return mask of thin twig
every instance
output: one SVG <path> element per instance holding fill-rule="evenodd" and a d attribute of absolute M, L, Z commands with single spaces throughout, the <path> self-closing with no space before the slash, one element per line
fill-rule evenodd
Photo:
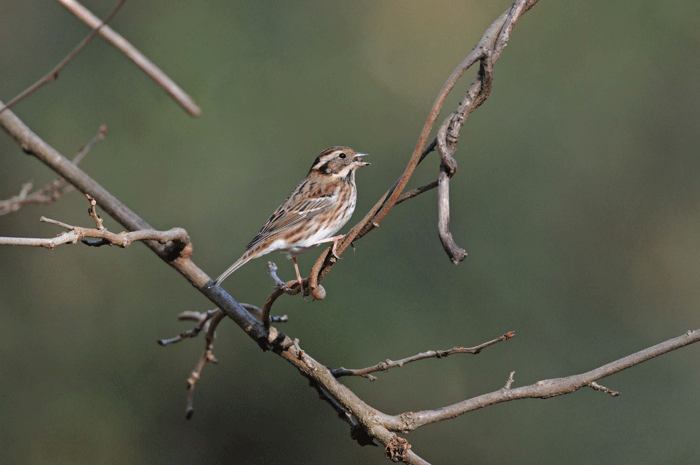
<path fill-rule="evenodd" d="M 265 328 L 269 330 L 271 322 L 275 319 L 270 314 L 272 306 L 277 299 L 281 296 L 287 293 L 281 286 L 278 286 L 266 300 L 261 311 L 261 316 L 260 318 Z M 299 283 L 295 281 L 292 285 L 291 291 L 294 292 L 296 289 L 296 294 L 300 293 L 299 292 Z M 295 288 L 294 283 L 296 286 Z"/>
<path fill-rule="evenodd" d="M 32 183 L 28 182 L 23 185 L 19 194 L 8 199 L 0 202 L 0 216 L 17 211 L 23 206 L 29 204 L 46 204 L 51 203 L 68 193 L 73 191 L 74 187 L 68 184 L 64 178 L 57 178 L 40 189 L 30 194 L 32 187 Z M 107 129 L 105 125 L 102 125 L 97 134 L 86 146 L 82 148 L 74 158 L 73 162 L 76 166 L 90 151 L 98 142 L 104 139 Z"/>
<path fill-rule="evenodd" d="M 107 126 L 103 124 L 100 127 L 97 134 L 77 153 L 72 162 L 76 165 L 101 141 L 105 138 L 107 130 Z"/>
<path fill-rule="evenodd" d="M 433 189 L 438 186 L 438 181 L 433 181 L 410 191 L 402 194 L 397 201 L 396 204 L 397 205 L 403 202 L 419 195 L 423 193 Z"/>
<path fill-rule="evenodd" d="M 409 363 L 430 358 L 443 358 L 455 354 L 470 354 L 474 355 L 478 354 L 485 348 L 510 339 L 516 336 L 513 331 L 509 331 L 500 337 L 471 348 L 466 348 L 458 346 L 448 350 L 428 351 L 409 357 L 400 360 L 394 361 L 388 359 L 373 366 L 361 369 L 347 369 L 342 367 L 330 370 L 332 375 L 337 378 L 345 376 L 359 376 L 367 378 L 373 382 L 376 378 L 368 374 L 380 371 L 387 371 L 392 368 L 401 367 Z"/>
<path fill-rule="evenodd" d="M 254 305 L 246 303 L 241 303 L 240 305 L 247 310 L 250 314 L 263 321 L 263 310 Z M 269 323 L 286 323 L 290 320 L 287 314 L 279 316 L 268 316 Z"/>
<path fill-rule="evenodd" d="M 186 418 L 190 419 L 194 412 L 194 391 L 196 383 L 200 379 L 202 370 L 207 363 L 219 363 L 213 353 L 213 343 L 216 337 L 215 331 L 218 325 L 226 315 L 223 311 L 214 311 L 210 319 L 204 323 L 204 328 L 206 332 L 206 342 L 205 349 L 198 363 L 193 371 L 187 381 L 188 391 L 186 413 Z"/>
<path fill-rule="evenodd" d="M 507 43 L 512 28 L 522 14 L 534 6 L 538 0 L 518 0 L 489 27 L 471 53 L 460 63 L 447 80 L 440 91 L 430 112 L 408 164 L 399 180 L 394 184 L 365 216 L 362 220 L 353 227 L 337 245 L 336 254 L 340 255 L 347 247 L 351 243 L 379 225 L 398 201 L 404 188 L 410 179 L 419 162 L 423 160 L 429 151 L 427 144 L 429 135 L 448 95 L 467 70 L 476 63 L 487 57 L 492 65 L 500 56 Z M 317 260 L 313 268 L 309 283 L 312 287 L 321 283 L 335 262 L 331 259 L 331 255 L 327 249 Z M 473 91 L 480 90 L 484 83 L 483 77 L 477 76 L 468 93 Z M 484 93 L 468 108 L 472 111 L 484 102 L 489 93 Z"/>
<path fill-rule="evenodd" d="M 112 45 L 124 54 L 145 72 L 158 84 L 179 104 L 189 113 L 194 116 L 200 116 L 201 110 L 190 96 L 186 93 L 169 77 L 122 36 L 109 27 L 103 27 L 99 29 L 99 34 Z M 75 0 L 56 0 L 87 25 L 94 29 L 99 25 L 100 21 L 94 14 Z"/>
<path fill-rule="evenodd" d="M 613 397 L 616 397 L 620 395 L 620 392 L 614 391 L 607 388 L 595 382 L 590 382 L 589 386 L 594 389 L 608 394 Z"/>
<path fill-rule="evenodd" d="M 164 346 L 198 336 L 203 329 L 206 335 L 205 340 L 205 349 L 195 368 L 191 373 L 187 381 L 188 394 L 187 397 L 186 418 L 190 419 L 194 412 L 193 404 L 194 400 L 194 389 L 197 382 L 200 379 L 202 370 L 207 363 L 217 363 L 217 360 L 213 353 L 213 342 L 216 336 L 215 332 L 216 328 L 227 314 L 219 309 L 214 309 L 203 313 L 190 311 L 182 312 L 177 318 L 182 321 L 196 321 L 197 325 L 190 330 L 170 339 L 162 339 L 157 341 L 159 345 Z"/>
<path fill-rule="evenodd" d="M 514 379 L 515 371 L 511 371 L 508 378 L 506 383 L 503 389 L 506 390 L 507 390 L 511 389 L 512 383 L 513 385 Z"/>
<path fill-rule="evenodd" d="M 7 104 L 0 108 L 0 113 L 10 108 L 20 101 L 31 94 L 44 85 L 57 79 L 61 70 L 90 42 L 94 39 L 101 29 L 109 23 L 126 0 L 119 0 L 117 4 L 103 22 L 96 17 L 96 23 L 93 27 L 93 31 L 75 47 L 71 53 L 67 56 L 55 67 L 46 75 L 34 84 L 8 102 Z"/>
<path fill-rule="evenodd" d="M 300 290 L 297 281 L 290 281 L 289 285 L 279 278 L 277 274 L 278 268 L 274 262 L 270 261 L 268 263 L 268 274 L 275 282 L 281 290 L 290 295 L 295 295 L 299 294 Z M 293 283 L 297 283 L 295 290 L 290 287 L 291 284 L 293 287 Z"/>
<path fill-rule="evenodd" d="M 32 238 L 0 237 L 0 245 L 12 245 L 42 247 L 52 249 L 59 245 L 74 244 L 78 241 L 87 238 L 98 238 L 102 241 L 89 243 L 90 246 L 115 245 L 122 248 L 126 248 L 136 241 L 147 241 L 154 240 L 163 243 L 171 241 L 180 245 L 182 249 L 189 243 L 189 236 L 183 228 L 175 228 L 166 231 L 144 230 L 116 234 L 104 229 L 100 230 L 69 225 L 62 225 L 70 227 L 70 230 L 50 239 L 42 238 Z M 42 221 L 56 224 L 60 223 L 42 216 Z"/>
<path fill-rule="evenodd" d="M 537 398 L 544 399 L 572 393 L 584 387 L 591 387 L 594 382 L 669 352 L 694 343 L 700 342 L 700 328 L 648 348 L 585 373 L 562 378 L 542 380 L 531 385 L 513 389 L 503 389 L 469 399 L 459 403 L 433 410 L 406 413 L 395 416 L 387 416 L 382 421 L 384 426 L 392 431 L 401 432 L 408 432 L 422 426 L 444 420 L 453 418 L 478 409 L 499 403 L 528 398 Z M 602 387 L 600 390 L 614 396 L 615 392 Z"/>
<path fill-rule="evenodd" d="M 178 335 L 172 338 L 166 339 L 161 339 L 157 341 L 158 344 L 164 346 L 183 341 L 183 340 L 197 337 L 210 319 L 214 318 L 218 318 L 222 312 L 219 308 L 210 310 L 205 313 L 194 311 L 184 311 L 178 315 L 178 320 L 183 321 L 194 321 L 198 323 L 193 328 Z M 252 304 L 242 303 L 240 305 L 257 318 L 262 319 L 262 310 Z M 290 320 L 286 314 L 281 316 L 274 316 L 270 317 L 270 321 L 274 323 L 285 323 Z"/>
<path fill-rule="evenodd" d="M 84 194 L 90 203 L 90 208 L 88 209 L 88 213 L 94 220 L 96 224 L 96 229 L 100 231 L 104 230 L 103 220 L 99 214 L 97 213 L 96 209 L 97 201 L 88 194 Z"/>
<path fill-rule="evenodd" d="M 161 339 L 156 342 L 160 345 L 164 346 L 183 341 L 185 339 L 197 337 L 208 321 L 213 318 L 216 312 L 223 313 L 218 309 L 214 309 L 206 312 L 205 313 L 192 311 L 187 311 L 183 312 L 178 315 L 178 320 L 183 321 L 196 321 L 198 324 L 189 330 L 179 334 L 179 335 L 169 339 Z"/>

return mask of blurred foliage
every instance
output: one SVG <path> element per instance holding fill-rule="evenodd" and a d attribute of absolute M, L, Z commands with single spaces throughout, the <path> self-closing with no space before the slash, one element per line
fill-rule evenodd
<path fill-rule="evenodd" d="M 388 413 L 434 408 L 500 388 L 514 369 L 516 386 L 585 371 L 696 327 L 700 292 L 700 111 L 700 4 L 696 0 L 593 2 L 542 2 L 520 20 L 495 70 L 495 87 L 487 103 L 468 118 L 457 153 L 460 169 L 451 186 L 454 237 L 471 255 L 459 266 L 450 265 L 437 239 L 435 193 L 428 193 L 396 208 L 378 230 L 356 244 L 325 282 L 329 298 L 309 304 L 287 297 L 275 309 L 292 317 L 282 330 L 296 338 L 311 355 L 330 366 L 360 367 L 430 349 L 475 345 L 513 329 L 519 336 L 477 355 L 422 362 L 381 375 L 376 383 L 351 378 L 345 382 L 373 406 Z M 357 221 L 401 173 L 440 85 L 509 2 L 444 1 L 276 2 L 127 2 L 111 24 L 185 89 L 203 109 L 201 118 L 191 119 L 129 61 L 97 39 L 50 84 L 17 106 L 14 111 L 47 142 L 70 157 L 106 123 L 109 134 L 80 166 L 156 228 L 183 226 L 194 240 L 194 261 L 214 277 L 235 260 L 269 215 L 302 177 L 320 149 L 341 143 L 371 154 L 372 167 L 359 172 Z M 274 355 L 264 354 L 231 323 L 221 324 L 215 348 L 220 364 L 207 367 L 197 388 L 194 419 L 185 422 L 185 381 L 204 347 L 201 339 L 163 349 L 154 343 L 189 327 L 176 321 L 178 312 L 211 308 L 207 301 L 140 244 L 126 250 L 65 246 L 53 251 L 0 247 L 0 399 L 0 456 L 10 464 L 387 463 L 380 450 L 353 444 L 347 428 L 294 370 Z M 407 435 L 416 452 L 432 463 L 698 463 L 697 419 L 700 414 L 698 347 L 690 347 L 601 381 L 624 395 L 614 399 L 590 390 L 542 402 L 523 401 L 495 406 Z M 88 29 L 55 2 L 0 2 L 0 99 L 7 101 L 48 71 L 88 33 Z M 0 219 L 0 236 L 49 237 L 58 228 L 37 222 L 40 215 L 87 226 L 86 201 L 75 192 L 53 205 L 28 207 Z M 11 197 L 27 179 L 40 186 L 55 176 L 0 134 L 0 198 Z M 263 258 L 246 265 L 224 284 L 237 299 L 261 305 L 272 287 Z M 439 164 L 433 155 L 419 168 L 412 186 L 435 178 Z M 115 2 L 92 0 L 84 5 L 105 17 Z M 449 112 L 472 78 L 467 75 L 445 107 Z M 293 277 L 292 263 L 275 255 L 282 276 Z M 299 261 L 306 272 L 318 254 L 312 251 Z"/>

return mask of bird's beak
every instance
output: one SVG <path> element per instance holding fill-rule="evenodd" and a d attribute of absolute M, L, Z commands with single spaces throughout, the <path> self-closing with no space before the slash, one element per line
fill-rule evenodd
<path fill-rule="evenodd" d="M 370 165 L 370 163 L 364 161 L 362 158 L 370 155 L 363 153 L 356 153 L 353 159 L 354 163 L 359 167 L 366 166 Z"/>

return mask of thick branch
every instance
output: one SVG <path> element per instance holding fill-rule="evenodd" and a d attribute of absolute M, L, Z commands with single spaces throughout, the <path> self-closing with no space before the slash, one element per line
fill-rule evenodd
<path fill-rule="evenodd" d="M 542 381 L 530 386 L 514 389 L 504 389 L 437 410 L 403 414 L 398 416 L 387 415 L 367 405 L 345 386 L 338 382 L 327 368 L 302 351 L 287 337 L 271 326 L 268 331 L 237 302 L 218 286 L 206 288 L 209 277 L 199 269 L 186 257 L 169 258 L 161 245 L 153 241 L 147 241 L 150 247 L 176 269 L 229 316 L 251 337 L 265 348 L 270 348 L 298 369 L 302 374 L 316 383 L 360 424 L 366 434 L 386 446 L 390 445 L 396 436 L 393 432 L 410 431 L 421 426 L 457 416 L 473 410 L 497 403 L 523 398 L 546 398 L 572 392 L 584 386 L 591 386 L 593 382 L 657 356 L 700 340 L 700 330 L 692 331 L 683 336 L 666 342 L 586 373 L 566 378 Z M 37 157 L 81 190 L 90 191 L 103 208 L 122 224 L 136 226 L 150 229 L 148 224 L 115 199 L 97 183 L 50 147 L 21 123 L 11 112 L 0 113 L 0 123 L 20 144 L 25 151 Z M 426 463 L 407 448 L 405 459 L 407 463 Z"/>
<path fill-rule="evenodd" d="M 382 444 L 400 459 L 408 463 L 427 463 L 410 451 L 410 445 L 396 436 L 395 432 L 409 432 L 421 426 L 458 416 L 477 409 L 498 403 L 525 398 L 546 398 L 571 393 L 585 386 L 615 393 L 594 383 L 598 380 L 668 352 L 700 340 L 700 330 L 691 331 L 681 336 L 585 373 L 564 378 L 544 380 L 529 386 L 512 389 L 512 377 L 503 389 L 436 410 L 410 412 L 395 416 L 384 414 L 365 403 L 334 377 L 331 371 L 300 349 L 299 345 L 273 327 L 267 328 L 248 313 L 246 309 L 218 286 L 206 288 L 209 277 L 184 254 L 171 255 L 172 246 L 160 244 L 152 235 L 143 238 L 148 246 L 220 308 L 263 348 L 272 350 L 298 369 L 302 375 L 313 381 L 333 402 L 337 411 L 346 413 L 365 434 L 365 440 L 371 438 Z M 402 193 L 416 166 L 424 157 L 427 150 L 426 143 L 447 95 L 470 66 L 481 60 L 483 69 L 493 64 L 507 44 L 512 27 L 520 16 L 535 4 L 536 0 L 523 0 L 517 2 L 488 29 L 475 49 L 453 73 L 439 94 L 404 173 L 361 222 L 356 225 L 336 249 L 339 255 L 352 242 L 380 224 L 396 203 L 403 197 Z M 91 194 L 110 215 L 131 231 L 154 229 L 78 168 L 63 157 L 21 123 L 9 110 L 0 115 L 0 124 L 20 145 L 24 151 L 36 157 L 83 192 Z M 464 110 L 445 127 L 445 135 L 457 134 L 465 116 L 487 99 L 490 80 L 488 73 L 482 73 L 473 83 L 461 106 Z M 326 253 L 315 267 L 309 283 L 313 290 L 321 282 L 334 262 Z M 449 178 L 450 162 L 441 151 L 445 173 Z M 436 355 L 418 354 L 416 360 Z M 449 149 L 449 135 L 443 139 Z"/>
<path fill-rule="evenodd" d="M 24 152 L 35 157 L 82 192 L 93 196 L 104 211 L 130 231 L 155 229 L 131 210 L 94 180 L 30 130 L 10 109 L 0 114 L 0 125 L 11 137 L 15 139 Z M 175 247 L 168 243 L 164 244 L 151 240 L 145 240 L 144 243 L 206 296 L 218 307 L 225 311 L 228 317 L 234 320 L 247 334 L 258 342 L 267 340 L 268 333 L 262 324 L 258 321 L 244 308 L 221 288 L 206 289 L 205 284 L 212 279 L 194 264 L 187 256 L 179 255 L 173 256 L 171 252 Z"/>

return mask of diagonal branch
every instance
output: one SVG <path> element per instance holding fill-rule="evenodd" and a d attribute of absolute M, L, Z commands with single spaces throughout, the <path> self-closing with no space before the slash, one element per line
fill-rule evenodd
<path fill-rule="evenodd" d="M 353 227 L 337 245 L 335 254 L 338 256 L 354 241 L 362 237 L 380 224 L 398 202 L 405 187 L 417 166 L 433 148 L 427 146 L 428 138 L 448 95 L 468 69 L 479 61 L 488 60 L 489 64 L 481 67 L 490 69 L 501 54 L 508 42 L 512 29 L 519 18 L 536 4 L 538 0 L 518 0 L 489 27 L 473 50 L 452 73 L 439 92 L 427 119 L 404 173 L 365 216 L 362 220 Z M 467 107 L 466 114 L 472 112 L 485 101 L 490 92 L 491 76 L 480 72 L 469 88 L 467 95 L 477 95 Z M 309 282 L 312 294 L 315 287 L 321 283 L 337 260 L 328 248 L 317 260 L 312 270 Z"/>
<path fill-rule="evenodd" d="M 408 463 L 427 463 L 410 450 L 410 444 L 396 439 L 396 435 L 384 425 L 398 424 L 395 417 L 387 415 L 371 407 L 335 378 L 327 368 L 300 349 L 299 344 L 271 326 L 267 328 L 219 286 L 206 288 L 210 278 L 191 261 L 189 253 L 172 254 L 173 244 L 162 244 L 150 239 L 143 242 L 207 297 L 265 350 L 271 350 L 296 368 L 301 374 L 322 387 L 324 392 L 353 417 L 369 437 L 384 445 L 392 455 Z M 83 193 L 89 193 L 106 212 L 130 231 L 154 229 L 104 188 L 36 135 L 10 111 L 0 112 L 0 126 L 17 141 L 21 148 L 44 163 Z M 456 69 L 437 98 L 410 162 L 403 175 L 363 221 L 354 227 L 339 246 L 338 255 L 358 236 L 379 225 L 398 200 L 415 167 L 433 148 L 426 147 L 427 138 L 447 95 L 462 75 L 471 64 Z M 502 30 L 509 13 L 520 16 L 525 5 L 534 5 L 535 0 L 526 1 L 520 0 L 511 10 L 503 15 L 489 30 Z M 315 273 L 310 279 L 322 280 L 330 268 L 327 261 L 324 271 Z M 475 61 L 481 58 L 481 53 L 472 52 L 468 58 Z M 102 36 L 111 29 L 102 28 Z"/>
<path fill-rule="evenodd" d="M 119 50 L 131 60 L 166 91 L 169 95 L 189 113 L 193 116 L 199 116 L 202 112 L 192 98 L 161 70 L 129 42 L 119 34 L 109 27 L 107 26 L 99 28 L 99 34 L 109 43 Z M 96 29 L 101 21 L 91 12 L 75 0 L 56 0 L 62 5 L 91 28 Z"/>
<path fill-rule="evenodd" d="M 32 204 L 46 204 L 51 203 L 66 194 L 74 190 L 73 186 L 67 185 L 65 178 L 57 178 L 45 186 L 41 189 L 30 194 L 32 183 L 28 182 L 23 185 L 19 194 L 8 199 L 0 202 L 0 216 L 14 212 L 20 209 L 23 205 Z M 102 125 L 98 133 L 73 159 L 73 163 L 77 165 L 94 147 L 98 142 L 104 139 L 106 132 L 106 126 Z"/>
<path fill-rule="evenodd" d="M 168 242 L 164 245 L 150 236 L 144 238 L 145 244 L 181 274 L 240 327 L 265 350 L 271 350 L 292 365 L 329 399 L 336 410 L 352 421 L 354 437 L 384 445 L 389 456 L 408 463 L 427 463 L 415 454 L 406 440 L 397 436 L 396 432 L 410 432 L 421 426 L 448 419 L 497 403 L 526 398 L 548 398 L 574 392 L 585 386 L 615 395 L 613 391 L 598 385 L 596 381 L 660 355 L 700 341 L 700 330 L 696 330 L 585 373 L 558 379 L 543 380 L 529 386 L 512 389 L 512 375 L 503 389 L 439 409 L 388 415 L 370 406 L 334 377 L 332 372 L 300 348 L 298 344 L 272 326 L 266 327 L 219 286 L 206 288 L 209 277 L 192 262 L 189 255 L 177 247 L 178 238 L 160 238 Z M 352 242 L 378 226 L 397 203 L 407 195 L 403 191 L 415 168 L 435 146 L 444 146 L 440 153 L 446 176 L 453 170 L 449 156 L 453 156 L 450 146 L 451 136 L 455 143 L 464 118 L 487 98 L 491 79 L 489 69 L 507 44 L 512 27 L 520 16 L 535 4 L 536 0 L 519 0 L 490 27 L 475 49 L 450 77 L 439 95 L 404 173 L 361 222 L 355 226 L 338 247 L 338 255 Z M 91 194 L 106 212 L 131 231 L 154 229 L 71 162 L 66 159 L 25 126 L 11 111 L 0 112 L 0 124 L 19 144 L 25 152 L 36 157 L 82 192 Z M 475 80 L 456 113 L 448 121 L 432 146 L 425 145 L 447 95 L 468 68 L 479 61 L 483 70 Z M 319 285 L 335 261 L 326 254 L 317 263 L 308 284 Z M 415 360 L 431 357 L 420 353 Z"/>
<path fill-rule="evenodd" d="M 102 28 L 106 26 L 116 14 L 126 0 L 119 0 L 117 4 L 103 22 L 97 18 L 92 32 L 82 41 L 55 67 L 45 76 L 0 108 L 0 113 L 10 108 L 31 94 L 44 85 L 57 79 L 61 70 L 86 46 L 95 38 Z"/>
<path fill-rule="evenodd" d="M 88 175 L 43 140 L 21 121 L 11 110 L 0 113 L 0 125 L 18 144 L 25 153 L 32 155 L 84 194 L 89 193 L 99 204 L 104 211 L 129 231 L 148 230 L 155 229 Z M 208 289 L 204 286 L 212 279 L 191 261 L 189 253 L 191 248 L 182 249 L 172 242 L 162 244 L 156 240 L 144 239 L 143 243 L 178 272 L 208 298 L 251 337 L 267 350 L 270 343 L 292 342 L 275 331 L 273 335 L 242 306 L 220 287 Z M 187 252 L 173 255 L 173 251 Z"/>

